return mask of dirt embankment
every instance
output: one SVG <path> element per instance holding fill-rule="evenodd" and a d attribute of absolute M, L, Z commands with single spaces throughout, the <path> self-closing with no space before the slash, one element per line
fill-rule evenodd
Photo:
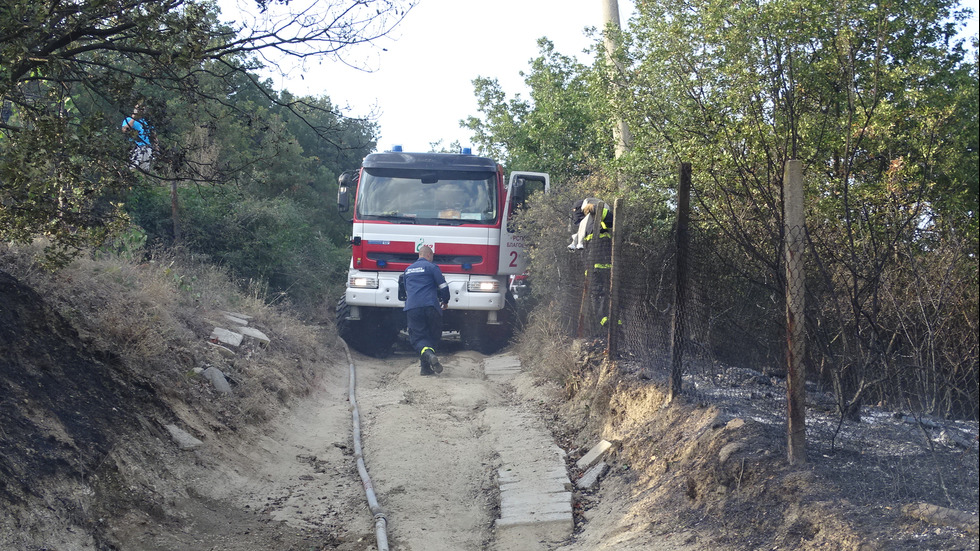
<path fill-rule="evenodd" d="M 192 274 L 188 267 L 178 281 L 194 281 L 194 287 L 175 285 L 175 265 L 118 265 L 84 261 L 54 275 L 33 270 L 27 256 L 0 249 L 0 264 L 30 281 L 30 285 L 0 269 L 0 548 L 15 550 L 307 549 L 347 541 L 349 532 L 361 529 L 349 512 L 357 492 L 348 445 L 350 426 L 344 398 L 345 368 L 319 331 L 239 296 L 235 305 L 248 310 L 277 340 L 268 347 L 242 346 L 231 359 L 217 352 L 207 338 L 221 307 L 228 307 L 228 279 L 205 270 Z M 296 503 L 305 477 L 318 471 L 342 473 L 314 521 L 292 526 L 275 517 L 276 510 Z M 307 404 L 310 396 L 332 391 L 333 409 L 302 412 L 307 424 L 295 430 L 324 444 L 318 456 L 266 435 L 274 423 Z M 194 368 L 219 367 L 233 385 L 231 395 L 222 394 Z M 166 426 L 170 425 L 207 444 L 195 449 L 181 449 Z"/>
<path fill-rule="evenodd" d="M 580 369 L 568 379 L 565 396 L 554 408 L 554 431 L 563 435 L 572 460 L 577 457 L 599 436 L 618 444 L 613 466 L 597 492 L 580 492 L 581 530 L 570 550 L 602 549 L 612 538 L 620 542 L 609 549 L 667 549 L 666 542 L 716 549 L 954 550 L 978 548 L 977 524 L 978 484 L 976 423 L 950 423 L 946 430 L 963 431 L 967 449 L 944 439 L 938 430 L 925 439 L 919 427 L 894 414 L 870 412 L 868 421 L 836 431 L 836 419 L 824 410 L 829 397 L 814 393 L 809 397 L 808 464 L 793 468 L 786 462 L 785 412 L 776 408 L 786 389 L 779 380 L 733 370 L 724 378 L 685 377 L 685 394 L 673 404 L 666 403 L 666 382 L 650 380 L 650 375 L 625 364 L 616 366 L 603 361 L 599 349 L 586 345 L 579 351 Z M 931 518 L 913 513 L 918 504 L 939 504 Z M 640 542 L 651 547 L 633 546 L 628 542 Z"/>
<path fill-rule="evenodd" d="M 107 459 L 114 451 L 145 434 L 162 436 L 160 427 L 150 420 L 172 418 L 149 382 L 124 369 L 119 357 L 107 352 L 92 352 L 83 344 L 74 328 L 46 304 L 39 294 L 0 271 L 0 388 L 0 497 L 5 511 L 0 529 L 0 548 L 23 548 L 43 536 L 51 538 L 52 546 L 81 547 L 99 541 L 102 529 L 99 519 L 139 502 L 136 492 L 118 491 L 115 466 Z M 133 411 L 134 404 L 140 404 L 140 411 Z"/>

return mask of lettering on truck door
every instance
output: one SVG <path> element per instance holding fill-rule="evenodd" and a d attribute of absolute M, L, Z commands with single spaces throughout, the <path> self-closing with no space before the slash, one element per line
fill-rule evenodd
<path fill-rule="evenodd" d="M 508 185 L 502 226 L 500 244 L 499 269 L 500 274 L 513 275 L 524 273 L 527 267 L 527 256 L 525 244 L 525 237 L 516 232 L 512 219 L 523 207 L 529 192 L 538 191 L 548 192 L 549 186 L 549 175 L 544 173 L 524 172 L 513 172 L 510 177 Z"/>

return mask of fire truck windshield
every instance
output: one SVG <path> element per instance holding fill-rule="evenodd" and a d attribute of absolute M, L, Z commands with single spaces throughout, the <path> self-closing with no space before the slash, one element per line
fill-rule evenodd
<path fill-rule="evenodd" d="M 495 173 L 472 172 L 432 171 L 423 172 L 383 169 L 365 169 L 358 186 L 357 217 L 363 220 L 380 220 L 409 223 L 494 224 L 498 216 Z"/>

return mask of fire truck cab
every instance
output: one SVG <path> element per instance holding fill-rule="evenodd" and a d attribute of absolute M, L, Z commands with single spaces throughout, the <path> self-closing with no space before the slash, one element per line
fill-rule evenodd
<path fill-rule="evenodd" d="M 466 346 L 490 353 L 508 343 L 514 319 L 514 299 L 510 284 L 512 277 L 524 274 L 527 262 L 524 239 L 516 230 L 512 220 L 531 193 L 549 191 L 549 175 L 537 172 L 513 172 L 505 182 L 503 168 L 490 158 L 471 155 L 467 149 L 458 154 L 402 152 L 398 147 L 391 151 L 367 155 L 359 171 L 345 173 L 339 178 L 338 207 L 342 213 L 351 210 L 350 197 L 354 195 L 351 240 L 352 252 L 345 294 L 337 306 L 338 333 L 358 351 L 375 356 L 387 356 L 405 323 L 404 302 L 398 296 L 398 276 L 416 259 L 423 244 L 432 247 L 435 261 L 448 281 L 451 299 L 443 317 L 444 331 L 457 331 Z"/>

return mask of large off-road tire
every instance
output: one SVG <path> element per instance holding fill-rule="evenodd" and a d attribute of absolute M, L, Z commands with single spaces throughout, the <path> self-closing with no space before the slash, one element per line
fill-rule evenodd
<path fill-rule="evenodd" d="M 336 320 L 338 335 L 347 342 L 350 347 L 363 354 L 374 357 L 383 358 L 391 355 L 393 347 L 398 337 L 400 328 L 399 311 L 386 312 L 377 308 L 361 308 L 361 320 L 349 320 L 350 308 L 343 295 L 339 300 L 336 310 Z"/>
<path fill-rule="evenodd" d="M 516 313 L 516 304 L 513 297 L 507 294 L 505 307 L 497 313 L 499 324 L 493 325 L 486 323 L 485 314 L 479 313 L 467 317 L 461 329 L 461 339 L 464 347 L 489 355 L 498 352 L 509 344 L 517 320 Z"/>

